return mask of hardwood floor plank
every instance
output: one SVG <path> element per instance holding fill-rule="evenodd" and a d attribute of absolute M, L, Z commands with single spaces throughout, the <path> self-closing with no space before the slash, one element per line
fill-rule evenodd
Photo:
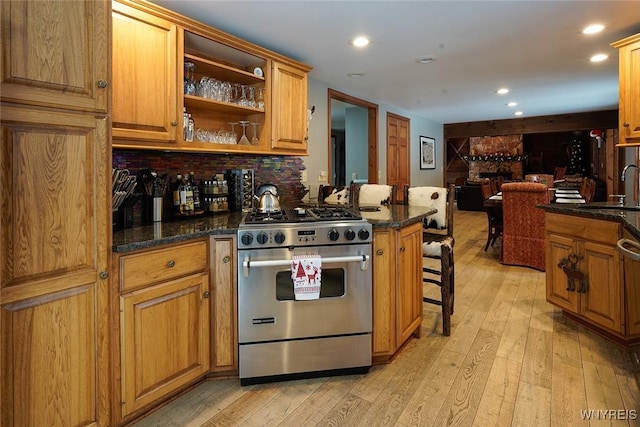
<path fill-rule="evenodd" d="M 280 423 L 280 426 L 316 426 L 325 416 L 346 395 L 361 378 L 360 374 L 352 376 L 348 376 L 334 377 L 330 378 L 312 394 Z"/>
<path fill-rule="evenodd" d="M 534 328 L 530 328 L 527 336 L 527 340 L 522 368 L 521 381 L 523 381 L 546 388 L 551 389 L 552 361 L 552 333 Z"/>
<path fill-rule="evenodd" d="M 419 385 L 400 416 L 397 421 L 405 426 L 425 426 L 432 425 L 439 410 L 445 400 L 448 393 L 464 361 L 466 354 L 461 353 L 445 349 L 438 354 L 438 358 L 441 362 L 434 364 L 425 372 Z"/>
<path fill-rule="evenodd" d="M 582 418 L 580 411 L 587 408 L 583 371 L 581 366 L 574 363 L 567 363 L 567 358 L 562 354 L 553 354 L 553 373 L 551 393 L 551 426 L 587 426 L 590 424 Z"/>
<path fill-rule="evenodd" d="M 499 341 L 499 336 L 489 331 L 480 330 L 472 344 L 445 400 L 436 417 L 434 425 L 472 425 L 486 384 L 494 361 Z"/>
<path fill-rule="evenodd" d="M 521 364 L 504 358 L 496 357 L 491 368 L 488 381 L 481 399 L 476 416 L 474 420 L 474 425 L 479 426 L 510 426 L 512 421 L 518 389 L 520 375 L 522 367 Z"/>
<path fill-rule="evenodd" d="M 595 363 L 591 361 L 583 361 L 584 378 L 587 402 L 587 407 L 584 409 L 595 410 L 624 410 L 625 408 L 621 393 L 618 387 L 618 383 L 613 369 L 609 363 Z M 615 422 L 611 421 L 613 425 L 628 425 L 628 422 Z"/>
<path fill-rule="evenodd" d="M 550 420 L 551 404 L 551 390 L 543 387 L 520 381 L 512 425 L 520 427 L 544 427 L 542 426 L 556 427 L 556 425 L 552 425 Z"/>
<path fill-rule="evenodd" d="M 356 425 L 361 421 L 362 417 L 366 414 L 368 409 L 372 404 L 350 393 L 348 393 L 344 398 L 340 400 L 336 406 L 330 411 L 326 415 L 318 424 L 319 425 L 333 426 L 338 425 Z"/>

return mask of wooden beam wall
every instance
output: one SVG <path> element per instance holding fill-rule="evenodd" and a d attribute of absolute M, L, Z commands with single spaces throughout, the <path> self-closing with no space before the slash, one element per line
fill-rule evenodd
<path fill-rule="evenodd" d="M 445 141 L 450 138 L 460 138 L 476 136 L 492 136 L 534 133 L 557 132 L 591 129 L 612 129 L 618 127 L 618 110 L 603 111 L 544 116 L 498 120 L 444 124 L 444 137 Z"/>

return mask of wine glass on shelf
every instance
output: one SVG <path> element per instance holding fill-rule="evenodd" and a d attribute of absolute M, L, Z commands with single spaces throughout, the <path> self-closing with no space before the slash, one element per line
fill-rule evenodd
<path fill-rule="evenodd" d="M 237 122 L 230 122 L 227 124 L 231 125 L 231 140 L 233 140 L 228 143 L 236 144 L 238 140 L 237 139 L 237 134 L 235 131 L 235 125 L 240 124 Z"/>
<path fill-rule="evenodd" d="M 255 122 L 256 123 L 250 123 L 253 127 L 253 137 L 251 141 L 252 145 L 257 145 L 259 144 L 259 140 L 257 132 L 258 132 L 258 127 L 259 123 Z"/>
<path fill-rule="evenodd" d="M 242 135 L 238 144 L 243 145 L 251 145 L 250 141 L 249 140 L 246 135 L 246 129 L 249 125 L 250 122 L 246 120 L 242 120 L 237 123 L 242 126 L 243 130 Z"/>

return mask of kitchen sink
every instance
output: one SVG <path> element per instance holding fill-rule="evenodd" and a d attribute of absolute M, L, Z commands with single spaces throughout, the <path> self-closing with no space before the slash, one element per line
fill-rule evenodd
<path fill-rule="evenodd" d="M 585 209 L 599 209 L 612 210 L 633 211 L 640 211 L 640 206 L 629 204 L 621 205 L 617 203 L 605 202 L 595 202 L 581 205 L 580 208 Z"/>

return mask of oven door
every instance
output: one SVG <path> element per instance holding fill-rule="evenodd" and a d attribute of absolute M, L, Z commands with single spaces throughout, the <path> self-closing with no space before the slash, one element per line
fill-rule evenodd
<path fill-rule="evenodd" d="M 372 333 L 372 276 L 370 264 L 371 244 L 293 248 L 246 250 L 239 250 L 238 287 L 238 331 L 240 344 L 317 337 L 323 337 L 353 334 Z M 320 298 L 313 300 L 295 300 L 291 275 L 291 262 L 293 255 L 320 255 L 322 259 L 321 287 Z"/>

